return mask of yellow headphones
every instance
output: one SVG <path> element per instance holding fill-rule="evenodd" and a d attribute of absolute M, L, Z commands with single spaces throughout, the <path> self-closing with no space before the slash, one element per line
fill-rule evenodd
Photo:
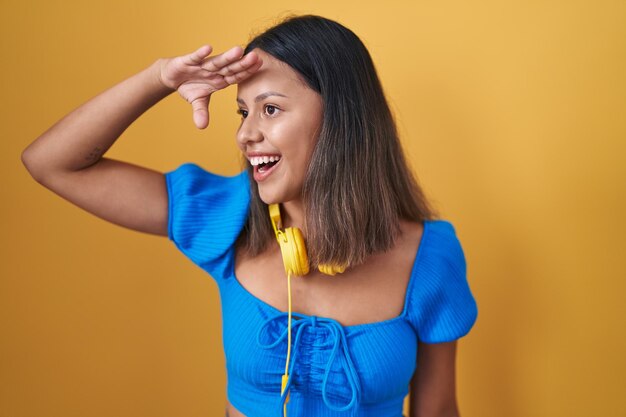
<path fill-rule="evenodd" d="M 281 397 L 285 390 L 289 379 L 288 371 L 291 349 L 291 315 L 292 311 L 291 294 L 291 275 L 303 276 L 309 273 L 309 266 L 305 243 L 300 229 L 293 227 L 282 229 L 282 222 L 280 214 L 280 209 L 278 204 L 269 204 L 269 211 L 270 217 L 275 234 L 280 247 L 283 262 L 288 279 L 288 345 L 285 372 L 282 376 L 281 391 Z M 346 267 L 339 265 L 319 265 L 318 268 L 322 273 L 333 276 L 337 274 L 345 271 Z M 287 417 L 287 403 L 289 400 L 289 393 L 288 391 L 283 410 L 283 415 Z"/>
<path fill-rule="evenodd" d="M 303 276 L 309 274 L 309 266 L 306 248 L 302 234 L 299 228 L 291 227 L 282 229 L 282 225 L 279 204 L 269 204 L 269 211 L 270 217 L 275 234 L 280 247 L 286 273 L 290 272 L 294 275 L 299 276 Z M 343 273 L 347 267 L 339 265 L 319 265 L 318 268 L 323 274 L 335 276 L 338 273 Z"/>

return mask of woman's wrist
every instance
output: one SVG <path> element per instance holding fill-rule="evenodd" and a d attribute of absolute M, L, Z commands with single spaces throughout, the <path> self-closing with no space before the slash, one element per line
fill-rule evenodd
<path fill-rule="evenodd" d="M 168 86 L 162 78 L 162 69 L 165 64 L 168 60 L 167 58 L 159 58 L 151 65 L 147 69 L 150 73 L 156 87 L 160 93 L 168 95 L 176 91 L 176 87 Z"/>
<path fill-rule="evenodd" d="M 151 69 L 154 73 L 154 78 L 160 87 L 161 87 L 170 93 L 172 93 L 177 90 L 177 86 L 173 86 L 168 84 L 163 78 L 163 68 L 170 58 L 159 58 L 151 65 Z"/>

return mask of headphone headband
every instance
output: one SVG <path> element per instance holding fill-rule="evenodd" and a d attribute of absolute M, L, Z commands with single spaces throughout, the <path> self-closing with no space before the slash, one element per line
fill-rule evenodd
<path fill-rule="evenodd" d="M 280 208 L 278 204 L 270 204 L 269 207 L 270 221 L 271 219 L 272 226 L 277 237 L 278 237 L 279 228 L 280 229 L 282 229 L 282 222 L 280 212 Z"/>

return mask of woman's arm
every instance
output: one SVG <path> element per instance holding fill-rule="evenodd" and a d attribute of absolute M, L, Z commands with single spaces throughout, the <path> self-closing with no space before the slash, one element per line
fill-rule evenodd
<path fill-rule="evenodd" d="M 208 104 L 211 93 L 246 78 L 260 67 L 260 61 L 254 53 L 242 58 L 242 48 L 236 47 L 220 55 L 207 58 L 211 52 L 210 46 L 204 46 L 193 53 L 175 58 L 159 59 L 147 68 L 95 97 L 66 116 L 41 135 L 22 152 L 22 160 L 27 169 L 38 182 L 69 201 L 106 220 L 135 230 L 167 236 L 167 195 L 163 173 L 102 157 L 129 125 L 148 109 L 165 97 L 176 90 L 193 106 L 195 126 L 202 129 L 208 125 Z"/>
<path fill-rule="evenodd" d="M 432 344 L 419 343 L 418 348 L 417 367 L 410 385 L 410 417 L 458 417 L 459 415 L 456 399 L 455 374 L 456 341 L 444 343 Z"/>

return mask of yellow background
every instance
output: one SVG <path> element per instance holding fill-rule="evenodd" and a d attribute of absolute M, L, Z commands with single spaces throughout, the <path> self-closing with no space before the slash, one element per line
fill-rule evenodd
<path fill-rule="evenodd" d="M 125 230 L 87 214 L 36 184 L 20 163 L 20 152 L 56 120 L 100 91 L 149 65 L 158 57 L 189 53 L 203 43 L 212 43 L 217 51 L 246 42 L 252 32 L 264 29 L 287 11 L 320 14 L 343 22 L 364 40 L 375 60 L 411 162 L 425 188 L 445 218 L 453 222 L 465 248 L 470 282 L 479 304 L 479 319 L 471 334 L 460 342 L 458 358 L 458 397 L 463 417 L 626 416 L 625 260 L 626 256 L 626 3 L 622 1 L 429 1 L 403 2 L 323 1 L 221 2 L 199 1 L 0 1 L 1 84 L 0 165 L 2 181 L 0 256 L 0 417 L 69 416 L 195 417 L 223 415 L 225 379 L 219 301 L 215 284 L 165 239 Z M 240 167 L 233 137 L 238 121 L 232 87 L 212 99 L 212 124 L 205 132 L 194 129 L 189 106 L 175 94 L 161 102 L 128 130 L 107 155 L 165 171 L 191 160 L 219 173 L 232 174 Z"/>

